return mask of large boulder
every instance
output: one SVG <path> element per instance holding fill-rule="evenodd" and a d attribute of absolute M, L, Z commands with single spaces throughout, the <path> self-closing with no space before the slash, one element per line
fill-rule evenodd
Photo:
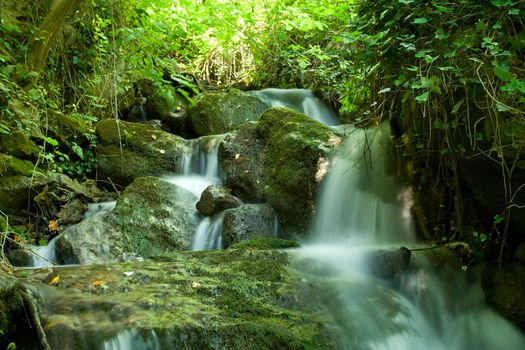
<path fill-rule="evenodd" d="M 104 181 L 109 181 L 124 186 L 130 183 L 137 177 L 172 173 L 180 169 L 183 154 L 186 152 L 187 146 L 184 139 L 178 136 L 156 129 L 152 126 L 145 124 L 130 123 L 111 119 L 105 119 L 96 124 L 96 130 L 99 142 L 97 150 L 98 160 L 98 178 Z"/>
<path fill-rule="evenodd" d="M 268 103 L 264 102 L 253 94 L 233 89 L 226 91 L 221 91 L 207 92 L 200 95 L 196 98 L 196 103 L 187 111 L 187 116 L 195 131 L 199 136 L 220 134 L 228 132 L 235 129 L 249 121 L 254 121 L 258 119 L 263 111 L 270 107 Z"/>
<path fill-rule="evenodd" d="M 220 146 L 219 153 L 222 174 L 225 185 L 233 190 L 233 194 L 248 202 L 268 202 L 275 210 L 286 233 L 306 231 L 313 215 L 315 202 L 324 173 L 323 169 L 334 146 L 341 141 L 340 137 L 331 129 L 322 124 L 288 108 L 273 108 L 265 111 L 257 123 L 248 124 L 228 135 Z"/>
<path fill-rule="evenodd" d="M 241 200 L 231 194 L 231 190 L 226 187 L 218 185 L 211 185 L 205 189 L 201 195 L 200 199 L 196 205 L 197 210 L 204 216 L 212 216 L 224 210 L 237 207 L 242 204 Z"/>
<path fill-rule="evenodd" d="M 222 244 L 225 249 L 234 244 L 249 240 L 256 237 L 275 237 L 278 230 L 276 216 L 272 208 L 269 204 L 246 204 L 236 208 L 229 209 L 224 212 L 222 231 Z"/>
<path fill-rule="evenodd" d="M 56 241 L 56 255 L 59 263 L 77 263 L 88 264 L 112 261 L 124 261 L 139 257 L 150 258 L 175 250 L 184 250 L 190 247 L 198 222 L 194 206 L 197 199 L 193 194 L 177 186 L 154 177 L 143 177 L 137 179 L 127 187 L 117 201 L 116 207 L 110 212 L 100 213 L 88 218 L 77 225 L 69 227 Z"/>

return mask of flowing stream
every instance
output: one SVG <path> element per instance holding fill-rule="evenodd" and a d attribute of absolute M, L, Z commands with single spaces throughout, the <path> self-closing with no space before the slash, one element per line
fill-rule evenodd
<path fill-rule="evenodd" d="M 389 152 L 389 125 L 384 124 L 373 129 L 352 129 L 332 160 L 317 205 L 317 214 L 312 226 L 311 238 L 296 253 L 299 259 L 312 259 L 332 271 L 326 281 L 334 291 L 333 312 L 336 327 L 340 333 L 338 347 L 342 349 L 427 349 L 431 350 L 460 349 L 525 349 L 525 340 L 521 332 L 486 306 L 479 281 L 458 270 L 444 265 L 436 269 L 426 256 L 413 252 L 410 265 L 389 279 L 379 278 L 370 269 L 369 256 L 380 249 L 398 248 L 402 245 L 411 248 L 416 247 L 411 213 L 411 192 L 399 180 L 396 174 L 394 161 Z M 193 193 L 198 198 L 207 186 L 220 183 L 218 167 L 218 147 L 224 135 L 192 140 L 183 161 L 181 174 L 164 178 Z M 267 89 L 254 93 L 272 106 L 284 106 L 296 109 L 331 127 L 338 124 L 333 112 L 308 90 L 296 89 L 289 90 Z M 127 329 L 102 344 L 103 350 L 144 349 L 160 349 L 157 335 L 152 330 L 148 335 L 133 329 Z M 197 229 L 192 250 L 221 249 L 222 214 L 209 218 L 204 218 Z M 114 202 L 92 205 L 85 217 L 112 210 Z M 46 247 L 40 248 L 39 253 L 52 261 L 54 252 L 54 240 Z M 48 263 L 35 261 L 34 266 L 43 266 Z"/>
<path fill-rule="evenodd" d="M 413 253 L 409 268 L 390 280 L 375 277 L 370 270 L 368 258 L 371 252 L 402 244 L 411 247 L 415 246 L 414 231 L 410 214 L 411 199 L 410 191 L 402 186 L 396 178 L 389 151 L 389 129 L 387 123 L 371 130 L 353 130 L 334 157 L 319 200 L 318 214 L 314 223 L 312 239 L 298 252 L 301 256 L 315 259 L 331 267 L 334 272 L 333 288 L 337 290 L 337 308 L 334 312 L 341 335 L 339 346 L 344 349 L 458 349 L 525 349 L 525 340 L 520 331 L 485 305 L 479 279 L 469 280 L 467 274 L 444 264 L 435 268 L 427 258 Z"/>

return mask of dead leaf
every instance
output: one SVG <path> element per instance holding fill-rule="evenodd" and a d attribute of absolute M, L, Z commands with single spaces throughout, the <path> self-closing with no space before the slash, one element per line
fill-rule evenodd
<path fill-rule="evenodd" d="M 166 152 L 166 151 L 162 149 L 159 151 L 161 154 L 165 154 Z"/>
<path fill-rule="evenodd" d="M 197 288 L 201 286 L 202 285 L 197 282 L 192 282 L 191 286 L 193 287 L 191 288 Z"/>
<path fill-rule="evenodd" d="M 48 283 L 48 285 L 56 285 L 58 284 L 60 280 L 60 276 L 58 275 L 54 276 Z"/>
<path fill-rule="evenodd" d="M 59 225 L 57 221 L 55 220 L 50 220 L 48 223 L 48 227 L 49 231 L 58 231 L 59 229 Z"/>
<path fill-rule="evenodd" d="M 154 140 L 158 139 L 157 138 L 157 136 L 155 135 L 151 135 L 151 138 Z"/>
<path fill-rule="evenodd" d="M 102 280 L 95 280 L 93 283 L 93 287 L 95 288 L 99 288 L 104 286 L 106 283 L 106 281 Z"/>

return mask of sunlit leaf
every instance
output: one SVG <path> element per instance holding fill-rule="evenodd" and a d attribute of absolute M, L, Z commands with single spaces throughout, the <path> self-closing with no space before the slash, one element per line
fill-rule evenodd
<path fill-rule="evenodd" d="M 513 4 L 513 1 L 511 0 L 491 0 L 491 3 L 496 6 L 499 7 L 504 6 L 508 6 Z"/>
<path fill-rule="evenodd" d="M 420 103 L 424 103 L 428 101 L 429 96 L 429 92 L 425 92 L 425 93 L 419 95 L 415 97 L 415 100 Z"/>
<path fill-rule="evenodd" d="M 424 24 L 428 22 L 428 19 L 423 17 L 419 17 L 421 18 L 416 18 L 412 23 L 420 25 L 418 24 Z"/>

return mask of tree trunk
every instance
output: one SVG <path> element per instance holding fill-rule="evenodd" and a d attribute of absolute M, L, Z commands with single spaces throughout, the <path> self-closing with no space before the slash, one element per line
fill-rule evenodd
<path fill-rule="evenodd" d="M 27 65 L 29 70 L 35 72 L 40 72 L 45 66 L 49 52 L 57 37 L 66 18 L 83 0 L 54 0 L 49 12 L 31 40 L 31 46 L 32 45 L 28 54 Z"/>

